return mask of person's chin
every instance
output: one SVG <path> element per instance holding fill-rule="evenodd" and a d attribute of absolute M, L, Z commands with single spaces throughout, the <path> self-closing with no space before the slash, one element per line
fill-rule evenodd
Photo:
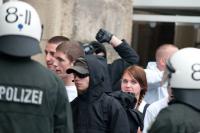
<path fill-rule="evenodd" d="M 76 87 L 79 88 L 80 88 L 80 91 L 82 87 L 80 83 L 75 83 Z"/>
<path fill-rule="evenodd" d="M 55 71 L 55 67 L 51 65 L 47 65 L 48 69 L 49 69 L 53 71 Z"/>
<path fill-rule="evenodd" d="M 68 77 L 68 75 L 66 74 L 60 74 L 62 73 L 58 74 L 62 79 L 64 79 Z"/>
<path fill-rule="evenodd" d="M 132 90 L 130 90 L 126 89 L 128 90 L 123 90 L 123 92 L 129 93 L 133 93 Z"/>

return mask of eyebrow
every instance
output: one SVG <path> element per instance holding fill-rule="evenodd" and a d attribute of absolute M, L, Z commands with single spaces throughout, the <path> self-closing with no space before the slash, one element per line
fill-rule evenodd
<path fill-rule="evenodd" d="M 56 57 L 57 60 L 61 61 L 65 61 L 66 60 L 60 57 Z"/>

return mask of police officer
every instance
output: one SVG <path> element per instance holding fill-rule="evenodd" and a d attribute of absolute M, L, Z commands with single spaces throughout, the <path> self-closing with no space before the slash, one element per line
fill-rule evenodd
<path fill-rule="evenodd" d="M 200 131 L 200 101 L 199 103 L 200 92 L 200 49 L 192 48 L 184 48 L 174 54 L 169 60 L 167 64 L 167 69 L 168 70 L 164 71 L 168 73 L 168 82 L 169 88 L 171 88 L 172 93 L 174 97 L 174 101 L 166 108 L 161 111 L 157 118 L 155 122 L 152 126 L 149 132 L 150 133 L 199 133 Z"/>
<path fill-rule="evenodd" d="M 41 52 L 39 46 L 42 30 L 40 20 L 38 15 L 34 8 L 25 2 L 17 1 L 10 1 L 0 6 L 0 76 L 0 133 L 73 133 L 71 114 L 71 111 L 63 82 L 50 71 L 37 62 L 31 59 L 31 56 Z"/>

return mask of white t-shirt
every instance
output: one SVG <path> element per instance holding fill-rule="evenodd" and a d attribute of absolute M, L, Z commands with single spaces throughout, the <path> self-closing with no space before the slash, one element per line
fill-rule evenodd
<path fill-rule="evenodd" d="M 65 86 L 66 90 L 67 90 L 67 94 L 69 99 L 69 102 L 73 101 L 77 96 L 78 95 L 76 86 L 75 85 L 73 86 Z"/>
<path fill-rule="evenodd" d="M 155 120 L 160 111 L 164 108 L 168 106 L 168 97 L 166 97 L 153 103 L 149 105 L 149 106 L 146 111 L 146 113 L 144 119 L 144 126 L 143 133 L 147 133 L 147 131 L 148 131 Z"/>
<path fill-rule="evenodd" d="M 168 94 L 166 85 L 161 86 L 161 83 L 163 75 L 164 72 L 159 70 L 157 67 L 156 62 L 149 62 L 146 69 L 145 70 L 146 76 L 147 78 L 148 88 L 144 98 L 146 102 L 150 104 L 161 99 L 165 97 L 168 97 Z"/>
<path fill-rule="evenodd" d="M 143 100 L 142 101 L 139 106 L 138 109 L 142 114 L 144 112 L 144 108 L 147 103 Z"/>

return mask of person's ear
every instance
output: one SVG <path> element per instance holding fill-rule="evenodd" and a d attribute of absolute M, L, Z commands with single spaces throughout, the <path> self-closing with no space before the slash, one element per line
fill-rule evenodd
<path fill-rule="evenodd" d="M 165 59 L 161 58 L 160 61 L 161 66 L 165 66 L 166 62 Z"/>
<path fill-rule="evenodd" d="M 158 65 L 160 66 L 158 66 L 159 70 L 164 70 L 166 65 L 166 60 L 164 58 L 160 58 L 159 61 Z"/>

